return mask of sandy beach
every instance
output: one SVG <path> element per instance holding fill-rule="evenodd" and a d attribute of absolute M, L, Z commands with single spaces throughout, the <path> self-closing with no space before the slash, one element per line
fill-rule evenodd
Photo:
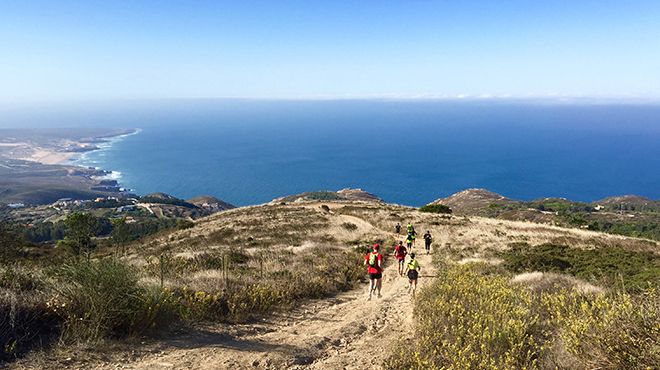
<path fill-rule="evenodd" d="M 62 151 L 55 147 L 46 148 L 29 143 L 23 142 L 19 142 L 17 143 L 0 143 L 0 157 L 30 161 L 48 165 L 65 164 L 80 153 Z"/>
<path fill-rule="evenodd" d="M 82 153 L 100 149 L 96 144 L 105 143 L 115 138 L 137 132 L 136 130 L 118 129 L 41 129 L 37 130 L 33 129 L 6 129 L 0 135 L 0 158 L 16 159 L 35 162 L 46 165 L 57 165 L 68 164 Z"/>
<path fill-rule="evenodd" d="M 34 148 L 33 154 L 29 156 L 24 158 L 19 158 L 25 160 L 37 162 L 43 164 L 51 165 L 58 164 L 64 164 L 69 161 L 76 156 L 77 153 L 71 152 L 60 152 L 58 151 L 39 148 Z"/>

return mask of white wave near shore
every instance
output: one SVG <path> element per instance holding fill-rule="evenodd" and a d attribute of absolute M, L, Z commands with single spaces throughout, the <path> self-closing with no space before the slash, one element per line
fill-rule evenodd
<path fill-rule="evenodd" d="M 123 177 L 122 171 L 104 168 L 102 158 L 106 156 L 109 150 L 115 145 L 128 137 L 139 134 L 143 131 L 138 128 L 129 133 L 107 138 L 102 142 L 96 145 L 98 149 L 80 154 L 75 158 L 69 161 L 69 164 L 79 166 L 88 167 L 92 167 L 98 170 L 103 170 L 108 171 L 106 175 L 97 177 L 94 179 L 101 180 L 114 180 L 120 183 Z M 125 189 L 129 191 L 135 191 L 132 189 Z"/>
<path fill-rule="evenodd" d="M 101 143 L 96 144 L 97 149 L 88 152 L 82 153 L 70 159 L 68 164 L 89 167 L 93 167 L 97 169 L 103 169 L 98 166 L 99 162 L 95 157 L 104 157 L 109 149 L 119 142 L 123 141 L 126 138 L 140 133 L 143 131 L 138 128 L 132 132 L 107 138 Z M 116 172 L 120 174 L 122 172 Z"/>

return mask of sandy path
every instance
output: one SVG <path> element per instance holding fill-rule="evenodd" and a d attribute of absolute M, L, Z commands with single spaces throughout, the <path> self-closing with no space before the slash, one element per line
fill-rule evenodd
<path fill-rule="evenodd" d="M 211 328 L 161 342 L 124 364 L 108 363 L 98 367 L 106 369 L 244 369 L 379 369 L 382 362 L 389 354 L 389 349 L 401 338 L 410 338 L 413 325 L 413 301 L 407 291 L 407 278 L 399 277 L 395 265 L 391 263 L 384 271 L 382 298 L 367 301 L 367 285 L 330 299 L 313 301 L 286 313 L 275 315 L 270 321 L 256 324 Z M 430 256 L 422 255 L 418 257 L 423 269 L 420 279 L 420 287 L 429 282 L 434 272 Z"/>

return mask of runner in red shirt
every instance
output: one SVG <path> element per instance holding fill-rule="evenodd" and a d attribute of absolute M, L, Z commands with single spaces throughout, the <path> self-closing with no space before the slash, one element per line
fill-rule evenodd
<path fill-rule="evenodd" d="M 370 278 L 370 285 L 369 296 L 368 300 L 371 300 L 373 294 L 377 289 L 377 297 L 381 299 L 382 273 L 383 269 L 382 266 L 382 262 L 383 256 L 379 252 L 380 247 L 379 244 L 374 244 L 372 251 L 365 256 L 364 265 L 368 266 L 368 271 Z"/>
<path fill-rule="evenodd" d="M 400 276 L 403 276 L 405 262 L 405 258 L 408 253 L 408 249 L 404 246 L 402 241 L 399 241 L 399 244 L 395 246 L 394 252 L 394 256 L 395 256 L 398 262 L 398 272 Z"/>

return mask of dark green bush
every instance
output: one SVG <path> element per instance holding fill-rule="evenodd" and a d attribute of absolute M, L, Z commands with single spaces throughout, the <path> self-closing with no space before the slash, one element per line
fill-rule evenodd
<path fill-rule="evenodd" d="M 170 198 L 166 198 L 154 196 L 145 196 L 139 199 L 141 203 L 147 203 L 162 204 L 179 206 L 187 208 L 197 208 L 196 206 L 181 199 L 175 198 L 174 197 Z"/>
<path fill-rule="evenodd" d="M 500 257 L 504 259 L 503 267 L 515 272 L 533 271 L 554 272 L 566 273 L 587 280 L 594 281 L 599 284 L 610 285 L 615 284 L 619 285 L 623 284 L 625 289 L 631 291 L 638 291 L 648 287 L 649 282 L 660 284 L 660 258 L 653 253 L 628 251 L 617 247 L 605 247 L 589 250 L 573 248 L 564 245 L 544 244 L 539 246 L 515 245 L 509 250 L 500 253 Z"/>
<path fill-rule="evenodd" d="M 191 221 L 182 219 L 178 219 L 176 223 L 176 228 L 180 230 L 183 230 L 188 229 L 194 227 L 194 223 Z"/>
<path fill-rule="evenodd" d="M 312 192 L 305 194 L 307 199 L 318 200 L 338 200 L 342 199 L 337 193 L 328 191 L 319 191 L 317 192 Z"/>
<path fill-rule="evenodd" d="M 453 212 L 452 211 L 448 206 L 440 204 L 431 204 L 423 206 L 419 210 L 422 212 L 434 213 L 445 214 L 450 214 Z"/>

